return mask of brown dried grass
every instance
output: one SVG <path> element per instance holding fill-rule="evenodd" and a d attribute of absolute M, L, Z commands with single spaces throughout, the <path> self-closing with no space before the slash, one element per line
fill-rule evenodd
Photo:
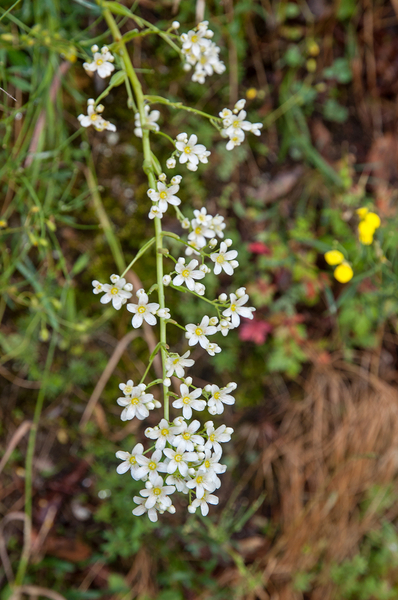
<path fill-rule="evenodd" d="M 398 491 L 398 391 L 365 369 L 336 360 L 332 365 L 314 367 L 306 385 L 303 400 L 288 402 L 276 436 L 262 451 L 256 480 L 267 491 L 271 506 L 272 518 L 280 532 L 269 550 L 257 558 L 263 571 L 264 588 L 273 600 L 297 600 L 304 597 L 293 590 L 294 573 L 321 567 L 314 588 L 305 597 L 314 600 L 327 600 L 333 597 L 333 589 L 328 573 L 331 564 L 340 562 L 354 555 L 367 532 L 378 528 L 382 518 L 393 519 L 398 512 L 394 506 L 388 513 L 381 505 L 385 493 L 376 494 L 365 509 L 362 503 L 371 488 L 391 486 Z"/>

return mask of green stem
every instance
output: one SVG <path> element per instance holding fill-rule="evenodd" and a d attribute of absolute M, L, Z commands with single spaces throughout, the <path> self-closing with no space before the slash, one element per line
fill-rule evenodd
<path fill-rule="evenodd" d="M 148 178 L 149 187 L 156 189 L 156 181 L 153 169 L 151 149 L 150 145 L 149 132 L 144 126 L 146 118 L 145 111 L 145 100 L 141 85 L 133 66 L 121 34 L 117 25 L 109 9 L 105 8 L 103 15 L 113 36 L 115 41 L 119 43 L 120 53 L 127 75 L 130 80 L 135 96 L 137 106 L 140 117 L 142 129 L 142 138 L 144 159 L 143 164 L 143 168 Z M 156 264 L 158 292 L 158 301 L 161 309 L 165 309 L 165 298 L 163 280 L 163 238 L 162 233 L 161 220 L 155 217 L 155 235 L 156 257 Z M 166 377 L 166 323 L 164 319 L 159 319 L 160 323 L 160 337 L 163 381 Z M 167 387 L 163 384 L 164 406 L 164 416 L 167 421 L 169 420 L 169 396 Z"/>
<path fill-rule="evenodd" d="M 131 261 L 124 271 L 121 276 L 122 278 L 127 273 L 134 264 L 150 247 L 155 241 L 155 238 L 152 238 L 144 244 L 138 252 L 134 259 Z"/>
<path fill-rule="evenodd" d="M 30 430 L 26 459 L 25 471 L 25 512 L 28 522 L 29 527 L 32 520 L 32 478 L 33 462 L 37 430 L 42 410 L 45 394 L 48 377 L 51 369 L 57 338 L 57 334 L 53 332 L 47 356 L 42 381 L 42 386 L 38 394 L 37 400 L 35 408 L 32 426 Z M 28 564 L 29 558 L 28 553 L 21 556 L 15 581 L 16 586 L 22 585 Z"/>
<path fill-rule="evenodd" d="M 158 103 L 166 105 L 175 108 L 180 109 L 197 114 L 215 122 L 222 122 L 222 119 L 209 114 L 194 108 L 183 105 L 182 102 L 172 102 L 160 96 L 146 95 L 145 94 L 145 98 L 152 104 Z"/>

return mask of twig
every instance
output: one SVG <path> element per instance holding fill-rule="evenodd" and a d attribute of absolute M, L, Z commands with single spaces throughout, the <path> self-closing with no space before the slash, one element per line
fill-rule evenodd
<path fill-rule="evenodd" d="M 40 586 L 30 585 L 23 585 L 15 589 L 9 600 L 20 600 L 21 594 L 26 594 L 40 596 L 44 596 L 52 600 L 66 600 L 66 598 L 57 592 L 51 590 Z"/>
<path fill-rule="evenodd" d="M 9 522 L 17 520 L 24 521 L 24 542 L 21 560 L 28 561 L 29 559 L 31 544 L 31 521 L 28 515 L 22 512 L 10 512 L 5 516 L 0 524 L 0 555 L 7 578 L 10 583 L 14 582 L 14 577 L 10 561 L 8 555 L 4 538 L 3 533 L 4 528 Z"/>
<path fill-rule="evenodd" d="M 15 376 L 11 373 L 2 365 L 0 365 L 0 375 L 9 381 L 14 385 L 27 389 L 40 389 L 42 383 L 38 381 L 33 381 L 25 380 L 17 376 Z"/>
<path fill-rule="evenodd" d="M 14 433 L 9 443 L 6 451 L 4 454 L 0 463 L 0 473 L 1 473 L 9 458 L 11 454 L 22 438 L 32 426 L 32 421 L 23 421 Z"/>

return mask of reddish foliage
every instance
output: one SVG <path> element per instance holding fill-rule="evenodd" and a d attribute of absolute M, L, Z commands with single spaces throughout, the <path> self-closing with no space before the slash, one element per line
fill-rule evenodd
<path fill-rule="evenodd" d="M 249 321 L 245 321 L 240 327 L 239 338 L 243 341 L 252 341 L 256 344 L 259 345 L 263 344 L 266 340 L 268 335 L 272 330 L 272 326 L 267 322 L 254 319 Z"/>
<path fill-rule="evenodd" d="M 253 242 L 249 244 L 248 248 L 250 252 L 254 254 L 271 255 L 272 253 L 269 247 L 264 244 L 265 243 L 259 242 Z"/>

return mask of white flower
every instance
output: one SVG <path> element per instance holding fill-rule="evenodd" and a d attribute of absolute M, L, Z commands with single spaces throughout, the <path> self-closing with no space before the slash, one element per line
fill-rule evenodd
<path fill-rule="evenodd" d="M 240 111 L 245 107 L 246 101 L 245 99 L 239 99 L 241 100 L 237 101 L 234 107 L 234 111 L 232 112 L 236 113 Z"/>
<path fill-rule="evenodd" d="M 245 318 L 253 319 L 253 313 L 256 309 L 252 307 L 244 307 L 243 305 L 249 300 L 249 296 L 245 294 L 239 298 L 235 294 L 231 293 L 230 296 L 230 305 L 222 314 L 227 317 L 230 317 L 234 327 L 238 327 L 240 323 L 240 318 L 241 316 Z"/>
<path fill-rule="evenodd" d="M 212 220 L 210 224 L 210 229 L 213 230 L 218 237 L 223 238 L 224 236 L 223 230 L 225 229 L 226 225 L 224 221 L 224 217 L 220 215 L 216 215 L 216 216 L 212 218 Z"/>
<path fill-rule="evenodd" d="M 209 450 L 213 448 L 215 452 L 221 453 L 222 449 L 220 443 L 224 443 L 230 441 L 233 430 L 232 428 L 228 427 L 224 424 L 215 429 L 212 421 L 208 421 L 205 425 L 208 438 L 208 440 L 205 445 L 205 449 Z"/>
<path fill-rule="evenodd" d="M 202 207 L 200 211 L 198 210 L 194 210 L 194 214 L 196 221 L 198 224 L 210 226 L 211 223 L 213 218 L 211 215 L 207 214 L 207 211 L 205 207 Z"/>
<path fill-rule="evenodd" d="M 206 491 L 201 498 L 197 498 L 193 500 L 192 504 L 188 506 L 188 511 L 193 514 L 196 510 L 196 509 L 200 507 L 201 513 L 203 516 L 207 516 L 208 512 L 209 512 L 209 508 L 208 504 L 217 505 L 219 501 L 218 497 Z"/>
<path fill-rule="evenodd" d="M 137 291 L 138 300 L 138 304 L 133 304 L 131 303 L 127 304 L 127 310 L 132 313 L 134 313 L 134 316 L 132 320 L 132 324 L 135 329 L 141 326 L 144 319 L 149 325 L 155 325 L 157 321 L 154 314 L 159 308 L 159 303 L 148 303 L 148 295 L 142 289 Z"/>
<path fill-rule="evenodd" d="M 165 275 L 164 275 L 162 280 L 164 285 L 167 286 L 169 286 L 171 282 L 171 276 L 167 274 Z"/>
<path fill-rule="evenodd" d="M 171 183 L 173 185 L 178 185 L 180 184 L 182 180 L 182 176 L 178 175 L 177 175 L 173 177 L 172 176 Z"/>
<path fill-rule="evenodd" d="M 132 296 L 131 290 L 133 289 L 131 284 L 127 284 L 125 278 L 121 278 L 117 275 L 111 275 L 111 284 L 100 284 L 96 279 L 91 283 L 94 287 L 93 291 L 96 295 L 101 292 L 106 292 L 101 298 L 100 301 L 102 304 L 106 304 L 112 301 L 113 307 L 118 311 L 125 302 Z"/>
<path fill-rule="evenodd" d="M 121 451 L 116 452 L 116 457 L 124 461 L 120 464 L 118 466 L 116 470 L 118 474 L 123 474 L 130 470 L 132 477 L 136 480 L 142 479 L 139 471 L 140 467 L 137 461 L 137 456 L 142 454 L 144 450 L 143 444 L 139 443 L 132 449 L 131 453 L 127 452 Z"/>
<path fill-rule="evenodd" d="M 207 242 L 206 238 L 212 238 L 215 236 L 215 232 L 209 227 L 205 224 L 201 224 L 194 218 L 191 223 L 192 229 L 188 236 L 188 240 L 191 245 L 197 244 L 199 248 L 206 246 Z"/>
<path fill-rule="evenodd" d="M 206 401 L 196 399 L 201 396 L 202 390 L 200 387 L 189 392 L 189 387 L 185 384 L 181 384 L 180 389 L 181 397 L 174 401 L 171 405 L 175 408 L 183 408 L 183 415 L 185 419 L 190 419 L 192 416 L 192 409 L 199 411 L 203 411 L 206 406 Z"/>
<path fill-rule="evenodd" d="M 149 481 L 153 484 L 155 484 L 155 480 L 160 476 L 158 472 L 165 472 L 166 470 L 164 463 L 160 462 L 162 457 L 162 451 L 157 449 L 150 458 L 143 455 L 137 455 L 137 461 L 142 468 L 142 472 L 141 479 L 144 477 L 149 476 Z"/>
<path fill-rule="evenodd" d="M 176 146 L 177 150 L 181 153 L 179 159 L 180 164 L 188 163 L 195 167 L 197 167 L 199 160 L 198 156 L 203 154 L 206 150 L 205 146 L 201 144 L 197 144 L 198 137 L 193 133 L 187 141 L 176 141 Z"/>
<path fill-rule="evenodd" d="M 149 393 L 145 394 L 144 392 L 146 388 L 145 384 L 140 384 L 133 388 L 129 396 L 120 397 L 116 400 L 118 405 L 124 407 L 120 417 L 122 421 L 130 420 L 136 417 L 140 420 L 145 419 L 149 414 L 149 410 L 152 410 L 156 406 L 153 402 L 154 396 Z"/>
<path fill-rule="evenodd" d="M 203 296 L 205 293 L 206 288 L 205 287 L 202 283 L 198 282 L 196 282 L 194 288 L 195 293 L 196 293 L 199 295 Z"/>
<path fill-rule="evenodd" d="M 183 378 L 185 373 L 183 368 L 188 368 L 194 365 L 195 360 L 187 358 L 191 355 L 189 349 L 186 353 L 181 356 L 177 354 L 169 355 L 166 359 L 166 376 L 171 377 L 174 373 L 179 378 Z"/>
<path fill-rule="evenodd" d="M 257 136 L 259 136 L 261 135 L 261 131 L 260 131 L 263 126 L 263 123 L 253 123 L 255 124 L 251 124 L 251 127 L 250 132 Z"/>
<path fill-rule="evenodd" d="M 110 131 L 116 131 L 116 126 L 107 121 L 98 113 L 102 112 L 102 105 L 95 108 L 93 99 L 89 99 L 87 102 L 87 115 L 81 114 L 77 117 L 82 127 L 88 127 L 92 125 L 97 131 L 102 131 L 106 129 Z"/>
<path fill-rule="evenodd" d="M 161 308 L 156 311 L 157 316 L 161 317 L 159 318 L 169 319 L 171 318 L 170 311 L 170 309 L 166 308 Z"/>
<path fill-rule="evenodd" d="M 203 272 L 205 274 L 207 274 L 211 272 L 211 270 L 207 265 L 203 264 L 202 263 L 199 267 L 199 270 Z M 210 242 L 209 243 L 210 245 Z"/>
<path fill-rule="evenodd" d="M 205 275 L 201 270 L 195 270 L 199 263 L 196 259 L 190 261 L 190 263 L 186 265 L 185 262 L 185 258 L 180 257 L 177 262 L 175 268 L 177 275 L 173 280 L 173 284 L 176 286 L 180 286 L 185 283 L 189 290 L 194 291 L 196 279 L 202 279 Z"/>
<path fill-rule="evenodd" d="M 181 478 L 177 472 L 168 476 L 166 479 L 166 483 L 169 485 L 173 485 L 176 487 L 177 491 L 185 494 L 189 494 L 189 490 L 184 479 Z"/>
<path fill-rule="evenodd" d="M 215 343 L 211 343 L 209 342 L 205 348 L 208 353 L 210 356 L 214 356 L 216 353 L 220 353 L 222 348 Z"/>
<path fill-rule="evenodd" d="M 132 392 L 134 388 L 134 383 L 131 379 L 129 380 L 128 380 L 126 384 L 122 383 L 119 384 L 119 389 L 127 396 L 131 395 Z"/>
<path fill-rule="evenodd" d="M 148 194 L 153 202 L 158 202 L 158 207 L 163 213 L 167 211 L 168 203 L 177 206 L 181 204 L 181 200 L 175 195 L 179 189 L 179 185 L 173 185 L 169 187 L 166 186 L 164 182 L 158 181 L 157 186 L 158 191 L 152 190 L 153 189 L 148 190 Z"/>
<path fill-rule="evenodd" d="M 223 110 L 219 112 L 219 116 L 224 120 L 224 119 L 233 118 L 233 114 L 231 110 L 227 108 L 224 108 Z"/>
<path fill-rule="evenodd" d="M 234 328 L 234 327 L 229 318 L 226 318 L 221 320 L 218 326 L 218 331 L 220 331 L 224 337 L 228 335 L 229 331 Z"/>
<path fill-rule="evenodd" d="M 210 414 L 222 414 L 224 410 L 224 404 L 231 405 L 235 403 L 235 398 L 229 394 L 237 388 L 237 384 L 231 381 L 226 387 L 221 389 L 216 385 L 210 385 L 206 386 L 205 390 L 212 393 L 211 397 L 208 401 L 208 406 Z"/>
<path fill-rule="evenodd" d="M 178 417 L 178 418 L 174 420 L 174 423 L 181 425 L 183 429 L 180 434 L 175 437 L 173 444 L 175 447 L 179 447 L 182 441 L 184 445 L 183 449 L 187 451 L 195 451 L 195 445 L 204 445 L 205 441 L 203 437 L 195 433 L 200 427 L 200 422 L 197 420 L 192 421 L 189 425 L 184 421 L 183 421 L 182 417 Z"/>
<path fill-rule="evenodd" d="M 174 157 L 170 157 L 170 158 L 166 160 L 166 167 L 169 169 L 174 169 L 176 165 L 176 159 Z"/>
<path fill-rule="evenodd" d="M 221 451 L 215 451 L 213 454 L 210 449 L 205 449 L 205 457 L 202 464 L 198 467 L 198 472 L 205 472 L 211 474 L 221 474 L 225 472 L 227 468 L 226 466 L 219 463 L 222 453 Z M 215 477 L 215 481 L 219 480 Z"/>
<path fill-rule="evenodd" d="M 179 444 L 176 450 L 165 448 L 163 452 L 165 456 L 169 459 L 167 466 L 167 473 L 172 474 L 178 469 L 178 470 L 183 477 L 187 476 L 189 467 L 188 464 L 190 462 L 197 461 L 198 455 L 194 452 L 185 452 L 184 444 Z"/>
<path fill-rule="evenodd" d="M 214 268 L 214 272 L 217 276 L 223 269 L 228 275 L 233 275 L 233 264 L 231 264 L 231 261 L 236 258 L 238 254 L 236 250 L 228 250 L 227 244 L 223 241 L 220 245 L 219 252 L 217 253 L 212 253 L 210 256 L 211 260 L 215 263 Z"/>
<path fill-rule="evenodd" d="M 180 25 L 179 21 L 173 21 L 172 25 L 172 29 L 177 30 L 180 26 Z"/>
<path fill-rule="evenodd" d="M 145 120 L 144 122 L 145 128 L 154 131 L 159 131 L 159 125 L 155 122 L 160 118 L 160 113 L 157 109 L 150 112 L 150 107 L 146 104 L 144 108 L 145 112 Z M 140 114 L 137 112 L 135 115 L 135 127 L 134 132 L 136 136 L 142 138 L 142 128 Z"/>
<path fill-rule="evenodd" d="M 205 349 L 209 342 L 206 336 L 215 334 L 217 331 L 217 327 L 208 325 L 210 319 L 206 314 L 202 319 L 201 323 L 197 325 L 193 324 L 186 324 L 186 331 L 185 335 L 188 340 L 189 347 L 195 345 L 199 342 L 200 345 Z"/>
<path fill-rule="evenodd" d="M 115 68 L 113 64 L 114 58 L 105 45 L 101 50 L 101 53 L 95 51 L 93 59 L 93 62 L 89 63 L 85 62 L 83 66 L 86 72 L 94 72 L 96 71 L 101 78 L 106 78 L 112 73 Z"/>
<path fill-rule="evenodd" d="M 212 492 L 218 487 L 214 482 L 213 478 L 210 474 L 201 472 L 202 473 L 197 473 L 195 477 L 187 482 L 187 486 L 190 490 L 195 488 L 196 495 L 198 499 L 201 499 L 204 495 L 206 491 Z"/>
<path fill-rule="evenodd" d="M 232 134 L 226 146 L 227 151 L 233 150 L 236 146 L 240 146 L 243 141 L 244 141 L 245 137 L 243 131 L 239 130 L 235 130 Z"/>
<path fill-rule="evenodd" d="M 152 488 L 141 490 L 140 493 L 143 497 L 148 497 L 145 503 L 145 507 L 149 509 L 155 506 L 155 504 L 159 504 L 164 510 L 171 505 L 171 499 L 167 496 L 175 492 L 175 486 L 163 486 L 163 480 L 161 476 L 158 476 L 153 478 L 152 482 L 153 486 Z"/>
<path fill-rule="evenodd" d="M 175 435 L 179 433 L 183 430 L 183 426 L 170 426 L 166 420 L 167 419 L 162 419 L 159 423 L 155 428 L 148 427 L 145 431 L 145 436 L 150 439 L 156 440 L 155 446 L 157 450 L 162 450 L 166 447 L 166 442 L 173 444 L 174 438 L 175 440 Z"/>
<path fill-rule="evenodd" d="M 156 217 L 161 219 L 163 217 L 163 213 L 164 214 L 156 204 L 154 204 L 151 208 L 150 213 L 149 211 L 148 216 L 150 219 L 154 219 Z"/>
<path fill-rule="evenodd" d="M 183 52 L 186 54 L 192 54 L 197 60 L 200 56 L 202 51 L 207 48 L 210 44 L 209 40 L 204 37 L 204 32 L 191 30 L 187 34 L 183 34 L 179 37 L 183 43 L 182 46 Z"/>
<path fill-rule="evenodd" d="M 157 506 L 151 507 L 153 508 L 147 509 L 145 506 L 146 499 L 138 496 L 133 497 L 134 502 L 139 505 L 134 509 L 133 508 L 132 514 L 136 516 L 140 516 L 147 513 L 149 518 L 151 522 L 157 522 L 158 518 L 157 513 Z"/>

